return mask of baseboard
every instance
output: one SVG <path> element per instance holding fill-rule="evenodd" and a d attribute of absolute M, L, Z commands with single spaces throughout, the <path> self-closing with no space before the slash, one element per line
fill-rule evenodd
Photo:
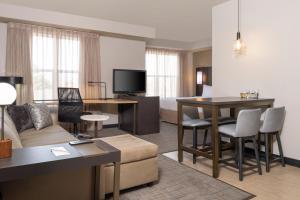
<path fill-rule="evenodd" d="M 287 157 L 283 157 L 285 158 L 285 163 L 292 166 L 299 167 L 300 169 L 300 160 L 295 159 Z M 245 153 L 249 155 L 254 156 L 254 150 L 250 148 L 246 147 L 245 148 Z M 261 160 L 265 161 L 265 152 L 261 151 L 260 150 Z M 272 156 L 276 157 L 280 157 L 278 155 L 272 154 Z"/>
<path fill-rule="evenodd" d="M 102 126 L 104 127 L 102 128 L 114 128 L 118 127 L 118 124 L 107 124 Z"/>

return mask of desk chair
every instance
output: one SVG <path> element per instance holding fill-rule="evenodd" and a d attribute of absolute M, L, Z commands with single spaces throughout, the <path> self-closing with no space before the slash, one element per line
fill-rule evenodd
<path fill-rule="evenodd" d="M 83 112 L 84 108 L 83 102 L 80 93 L 79 88 L 64 88 L 60 87 L 59 89 L 58 87 L 58 98 L 59 102 L 58 111 L 58 121 L 61 122 L 73 123 L 73 134 L 77 136 L 78 134 L 78 128 L 77 124 L 81 122 L 80 116 L 85 115 L 92 114 L 88 112 Z"/>

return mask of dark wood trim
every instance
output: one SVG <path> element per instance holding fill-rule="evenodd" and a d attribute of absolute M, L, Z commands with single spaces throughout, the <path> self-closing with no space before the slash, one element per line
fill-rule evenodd
<path fill-rule="evenodd" d="M 202 96 L 203 92 L 203 85 L 207 85 L 212 86 L 212 68 L 211 66 L 209 67 L 197 67 L 195 71 L 195 82 L 196 96 Z M 202 72 L 202 84 L 197 84 L 197 72 L 200 71 Z"/>
<path fill-rule="evenodd" d="M 218 178 L 219 174 L 219 143 L 218 120 L 218 116 L 220 108 L 244 108 L 242 109 L 251 108 L 263 108 L 272 107 L 275 99 L 243 99 L 239 97 L 218 97 L 216 98 L 203 98 L 181 99 L 177 99 L 178 128 L 178 161 L 182 163 L 183 157 L 183 151 L 188 151 L 191 149 L 186 149 L 183 145 L 183 128 L 182 124 L 183 116 L 183 111 L 182 107 L 185 106 L 199 107 L 206 108 L 212 112 L 212 123 L 211 121 L 212 126 L 211 130 L 212 146 L 212 165 L 213 163 L 212 173 L 214 178 Z M 235 113 L 231 112 L 232 116 Z M 201 152 L 201 149 L 196 150 Z M 200 154 L 195 152 L 196 154 Z"/>

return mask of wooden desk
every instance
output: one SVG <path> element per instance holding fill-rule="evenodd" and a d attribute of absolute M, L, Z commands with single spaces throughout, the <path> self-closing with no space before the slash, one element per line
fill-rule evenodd
<path fill-rule="evenodd" d="M 133 133 L 136 134 L 137 126 L 136 126 L 137 108 L 138 101 L 133 100 L 121 99 L 83 99 L 83 103 L 86 111 L 87 109 L 85 108 L 89 105 L 119 105 L 132 104 L 133 106 L 134 111 L 133 118 Z M 46 103 L 47 105 L 51 105 L 53 106 L 58 105 L 59 101 L 57 100 L 34 100 L 35 103 Z M 119 128 L 120 126 L 120 114 L 119 116 Z"/>
<path fill-rule="evenodd" d="M 139 102 L 137 101 L 122 99 L 83 99 L 83 103 L 86 104 L 136 104 Z M 59 101 L 59 100 L 55 99 L 57 100 L 34 100 L 35 103 L 46 103 L 48 105 L 58 105 Z"/>
<path fill-rule="evenodd" d="M 111 163 L 114 163 L 114 199 L 119 200 L 120 166 L 121 152 L 112 146 L 100 140 L 98 140 L 93 142 L 95 143 L 72 146 L 67 143 L 24 148 L 20 149 L 13 149 L 12 158 L 0 159 L 0 182 L 4 182 L 27 178 L 34 176 L 43 175 L 53 172 L 66 170 L 81 169 L 85 167 L 92 167 L 94 176 L 92 182 L 93 198 L 94 200 L 99 199 L 99 194 L 101 199 L 104 199 L 104 190 L 103 184 L 105 184 L 104 177 L 100 175 L 104 172 L 100 168 L 104 169 L 104 165 Z M 55 156 L 51 151 L 51 147 L 64 147 L 71 155 L 59 156 Z"/>
<path fill-rule="evenodd" d="M 83 102 L 85 104 L 136 104 L 139 102 L 137 101 L 122 99 L 105 99 L 107 100 L 103 99 L 84 99 Z"/>
<path fill-rule="evenodd" d="M 181 99 L 177 99 L 178 111 L 177 109 L 178 115 L 178 161 L 181 162 L 183 161 L 183 150 L 190 153 L 194 153 L 200 156 L 203 156 L 208 158 L 212 158 L 213 163 L 213 167 L 212 171 L 213 177 L 218 178 L 219 174 L 219 144 L 218 121 L 218 115 L 221 108 L 229 108 L 231 109 L 230 113 L 232 117 L 234 117 L 236 108 L 264 108 L 273 107 L 274 99 L 243 99 L 239 97 L 219 97 L 215 98 L 199 98 Z M 212 146 L 212 156 L 205 150 L 196 150 L 192 148 L 183 146 L 183 128 L 182 124 L 183 118 L 182 106 L 204 107 L 212 112 L 212 126 L 211 130 Z"/>
<path fill-rule="evenodd" d="M 91 99 L 84 99 L 83 102 L 85 106 L 85 107 L 89 105 L 106 105 L 110 104 L 117 105 L 132 104 L 133 106 L 134 111 L 133 118 L 133 134 L 136 134 L 137 128 L 136 123 L 137 111 L 137 107 L 138 101 L 133 100 L 121 99 Z M 118 116 L 119 118 L 118 123 L 120 129 L 120 114 Z"/>

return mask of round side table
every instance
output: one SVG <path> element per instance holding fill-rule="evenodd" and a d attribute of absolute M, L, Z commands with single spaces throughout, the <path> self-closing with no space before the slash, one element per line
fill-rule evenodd
<path fill-rule="evenodd" d="M 91 114 L 93 115 L 83 115 L 79 118 L 81 118 L 81 120 L 85 121 L 94 122 L 95 128 L 94 133 L 94 137 L 97 137 L 98 135 L 98 122 L 102 122 L 108 120 L 109 118 L 109 116 L 105 115 L 101 115 L 93 114 L 95 115 Z"/>

